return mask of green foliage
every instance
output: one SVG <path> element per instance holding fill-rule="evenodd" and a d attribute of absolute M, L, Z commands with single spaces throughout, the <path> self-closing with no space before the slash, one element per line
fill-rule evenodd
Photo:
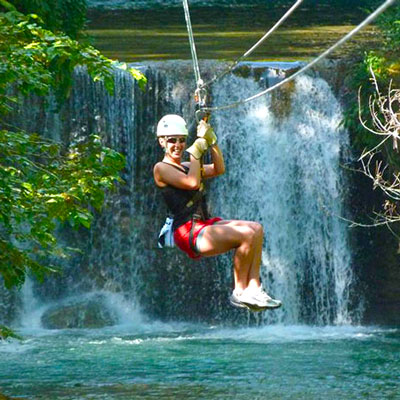
<path fill-rule="evenodd" d="M 381 31 L 383 36 L 383 50 L 387 52 L 397 52 L 400 48 L 400 6 L 393 6 L 378 18 L 377 24 Z"/>
<path fill-rule="evenodd" d="M 398 96 L 400 83 L 400 4 L 386 12 L 376 21 L 381 33 L 381 43 L 379 49 L 366 52 L 362 61 L 357 65 L 351 78 L 350 105 L 345 114 L 344 123 L 350 130 L 354 146 L 358 147 L 357 152 L 360 153 L 366 150 L 361 164 L 362 172 L 372 180 L 374 189 L 378 188 L 382 191 L 384 198 L 381 212 L 375 212 L 376 224 L 388 224 L 400 221 L 399 206 L 399 196 L 400 162 L 398 148 L 398 122 L 395 117 L 399 110 Z"/>
<path fill-rule="evenodd" d="M 106 191 L 111 190 L 116 182 L 122 182 L 118 172 L 125 166 L 125 158 L 117 152 L 101 145 L 99 136 L 90 136 L 87 141 L 74 144 L 65 152 L 61 145 L 45 140 L 37 135 L 31 135 L 21 132 L 11 132 L 2 130 L 0 134 L 0 272 L 7 288 L 22 284 L 25 278 L 26 270 L 30 269 L 39 280 L 43 279 L 45 273 L 56 271 L 53 267 L 42 266 L 42 262 L 50 255 L 65 256 L 63 250 L 58 247 L 54 232 L 57 221 L 62 223 L 67 222 L 75 228 L 82 226 L 89 228 L 93 217 L 90 206 L 97 210 L 101 209 Z"/>
<path fill-rule="evenodd" d="M 44 27 L 54 32 L 64 32 L 72 38 L 77 38 L 80 32 L 84 28 L 86 21 L 86 17 L 87 7 L 86 0 L 0 0 L 0 9 L 3 8 L 3 10 L 10 11 L 10 6 L 14 6 L 15 10 L 25 14 L 34 14 L 39 15 Z"/>
<path fill-rule="evenodd" d="M 379 49 L 366 51 L 362 60 L 354 65 L 354 71 L 348 84 L 351 90 L 348 101 L 350 105 L 347 108 L 344 114 L 344 124 L 352 133 L 354 145 L 361 151 L 365 148 L 370 149 L 379 144 L 379 137 L 367 131 L 360 123 L 359 116 L 365 121 L 370 120 L 369 98 L 374 95 L 375 89 L 371 82 L 371 68 L 377 79 L 378 84 L 382 93 L 387 93 L 388 88 L 391 81 L 394 87 L 398 87 L 400 83 L 400 6 L 394 6 L 381 15 L 377 22 L 381 37 L 381 45 Z M 358 95 L 359 93 L 360 106 L 358 100 Z"/>
<path fill-rule="evenodd" d="M 353 144 L 361 151 L 365 148 L 371 149 L 378 144 L 380 138 L 367 132 L 360 122 L 360 116 L 364 122 L 370 119 L 369 98 L 375 94 L 373 85 L 371 83 L 371 73 L 371 67 L 380 83 L 384 86 L 388 84 L 388 76 L 386 63 L 386 59 L 372 51 L 365 54 L 363 61 L 355 65 L 353 74 L 351 77 L 350 86 L 354 89 L 351 93 L 352 98 L 351 105 L 344 111 L 344 126 L 351 131 L 353 138 Z M 358 102 L 357 94 L 359 97 L 360 102 Z"/>
<path fill-rule="evenodd" d="M 0 10 L 13 11 L 17 11 L 14 5 L 13 5 L 6 0 L 0 0 Z"/>
<path fill-rule="evenodd" d="M 38 17 L 34 15 L 25 16 L 17 12 L 0 13 L 0 113 L 4 113 L 10 110 L 15 99 L 8 94 L 11 85 L 22 94 L 35 93 L 39 95 L 46 95 L 50 89 L 55 90 L 59 102 L 67 96 L 72 84 L 72 75 L 75 67 L 79 65 L 85 66 L 89 74 L 95 81 L 102 80 L 106 88 L 111 92 L 114 86 L 113 73 L 113 68 L 120 68 L 127 69 L 126 64 L 113 61 L 101 55 L 99 51 L 91 46 L 82 44 L 64 35 L 56 35 L 37 24 Z M 132 68 L 128 70 L 134 78 L 138 80 L 141 87 L 145 86 L 146 78 L 138 71 Z"/>
<path fill-rule="evenodd" d="M 121 154 L 102 145 L 99 136 L 90 136 L 84 141 L 74 143 L 67 148 L 34 134 L 29 134 L 17 129 L 0 131 L 0 273 L 7 288 L 22 285 L 28 270 L 41 281 L 46 273 L 56 272 L 57 268 L 48 264 L 50 258 L 65 257 L 66 253 L 57 243 L 55 229 L 60 224 L 68 223 L 74 227 L 90 227 L 94 211 L 101 209 L 106 194 L 120 181 L 119 172 L 124 168 L 125 159 Z M 57 34 L 43 27 L 45 23 L 36 15 L 24 15 L 17 11 L 0 12 L 0 121 L 13 107 L 18 100 L 12 93 L 45 96 L 51 91 L 56 94 L 60 104 L 68 95 L 72 82 L 74 67 L 83 66 L 94 81 L 102 81 L 107 91 L 112 92 L 114 87 L 113 69 L 117 68 L 126 69 L 144 90 L 146 80 L 144 75 L 125 64 L 105 58 L 93 47 L 80 43 L 64 34 Z M 12 2 L 20 8 L 39 4 L 44 7 L 44 3 L 51 5 L 54 1 L 21 1 Z M 0 0 L 0 6 L 11 11 L 6 0 Z"/>
<path fill-rule="evenodd" d="M 0 340 L 4 340 L 8 338 L 16 338 L 14 339 L 22 340 L 22 337 L 16 334 L 9 328 L 3 325 L 0 325 Z"/>

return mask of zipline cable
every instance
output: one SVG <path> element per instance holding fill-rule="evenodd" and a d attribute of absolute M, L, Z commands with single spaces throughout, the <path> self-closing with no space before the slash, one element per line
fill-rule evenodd
<path fill-rule="evenodd" d="M 255 95 L 245 99 L 226 105 L 222 106 L 210 107 L 203 107 L 201 111 L 208 112 L 222 110 L 233 108 L 251 101 L 266 94 L 295 79 L 299 75 L 308 70 L 317 63 L 335 50 L 348 40 L 364 27 L 374 20 L 378 16 L 390 6 L 397 0 L 387 0 L 371 14 L 361 23 L 355 28 L 347 34 L 335 44 L 326 50 L 319 56 L 289 77 L 267 89 Z"/>
<path fill-rule="evenodd" d="M 236 67 L 238 63 L 251 54 L 282 24 L 295 10 L 304 0 L 297 0 L 292 6 L 280 19 L 272 28 L 247 51 L 243 55 L 238 58 L 225 70 L 215 77 L 209 81 L 203 84 L 202 87 L 206 87 L 212 84 L 216 81 L 220 79 L 232 71 Z"/>
<path fill-rule="evenodd" d="M 187 28 L 189 39 L 190 47 L 193 63 L 194 72 L 197 88 L 199 88 L 202 83 L 197 55 L 196 50 L 193 34 L 192 26 L 191 22 L 189 9 L 188 0 L 183 0 L 183 5 L 185 17 Z"/>

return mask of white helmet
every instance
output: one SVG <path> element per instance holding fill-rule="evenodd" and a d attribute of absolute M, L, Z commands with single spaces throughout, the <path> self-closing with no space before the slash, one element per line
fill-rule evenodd
<path fill-rule="evenodd" d="M 162 117 L 157 126 L 157 137 L 172 136 L 187 136 L 188 132 L 185 120 L 181 116 L 173 114 L 169 114 Z"/>

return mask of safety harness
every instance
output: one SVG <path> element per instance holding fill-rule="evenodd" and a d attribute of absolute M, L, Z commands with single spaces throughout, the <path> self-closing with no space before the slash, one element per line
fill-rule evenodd
<path fill-rule="evenodd" d="M 196 211 L 192 213 L 191 223 L 191 228 L 189 234 L 189 244 L 192 251 L 196 254 L 198 254 L 195 244 L 194 235 L 196 223 L 201 220 L 205 220 L 209 218 L 208 210 L 203 207 L 204 203 L 205 187 L 201 181 L 200 188 L 186 206 L 191 207 L 197 203 Z"/>
<path fill-rule="evenodd" d="M 197 254 L 194 242 L 194 229 L 197 221 L 201 220 L 208 219 L 208 211 L 203 206 L 205 191 L 205 187 L 202 181 L 199 190 L 196 191 L 191 199 L 185 204 L 185 208 L 189 209 L 195 206 L 197 206 L 191 214 L 189 219 L 192 223 L 191 225 L 191 229 L 189 233 L 189 240 L 190 248 Z M 163 226 L 160 231 L 158 238 L 158 248 L 171 247 L 175 247 L 173 236 L 173 229 L 174 215 L 168 215 Z"/>

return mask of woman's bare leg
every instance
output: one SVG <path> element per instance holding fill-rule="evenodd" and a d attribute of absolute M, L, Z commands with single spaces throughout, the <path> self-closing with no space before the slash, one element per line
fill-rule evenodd
<path fill-rule="evenodd" d="M 249 234 L 246 240 L 238 247 L 237 247 L 235 251 L 233 260 L 234 264 L 234 276 L 235 290 L 240 292 L 245 290 L 248 285 L 248 278 L 252 264 L 254 256 L 254 252 L 253 239 Z"/>
<path fill-rule="evenodd" d="M 253 260 L 251 266 L 249 270 L 248 281 L 248 286 L 246 287 L 257 289 L 260 285 L 260 270 L 262 258 L 262 254 L 263 236 L 264 234 L 262 225 L 254 222 L 252 226 L 255 231 L 255 236 L 253 244 L 254 250 Z"/>
<path fill-rule="evenodd" d="M 253 289 L 260 287 L 260 271 L 262 255 L 262 251 L 263 237 L 264 233 L 262 225 L 259 223 L 251 221 L 233 220 L 224 221 L 226 220 L 217 223 L 224 225 L 226 224 L 234 226 L 246 226 L 250 228 L 254 231 L 254 239 L 252 245 L 252 253 L 253 255 L 251 265 L 248 274 L 246 287 Z"/>
<path fill-rule="evenodd" d="M 231 304 L 241 308 L 246 307 L 253 311 L 259 311 L 278 308 L 282 305 L 281 301 L 273 299 L 266 293 L 260 289 L 260 282 L 259 275 L 262 253 L 263 231 L 262 226 L 256 222 L 244 221 L 220 221 L 214 225 L 204 228 L 200 242 L 196 244 L 200 252 L 204 256 L 211 256 L 224 253 L 232 249 L 236 249 L 234 257 L 234 268 L 235 290 L 230 299 Z"/>
<path fill-rule="evenodd" d="M 232 249 L 236 249 L 234 256 L 234 273 L 235 289 L 241 291 L 245 290 L 249 284 L 249 278 L 253 285 L 260 281 L 256 277 L 260 267 L 256 262 L 260 263 L 261 255 L 262 237 L 260 239 L 260 234 L 262 235 L 262 230 L 261 225 L 246 221 L 220 221 L 214 225 L 204 228 L 199 246 L 200 253 L 204 256 L 212 256 L 224 253 Z"/>

